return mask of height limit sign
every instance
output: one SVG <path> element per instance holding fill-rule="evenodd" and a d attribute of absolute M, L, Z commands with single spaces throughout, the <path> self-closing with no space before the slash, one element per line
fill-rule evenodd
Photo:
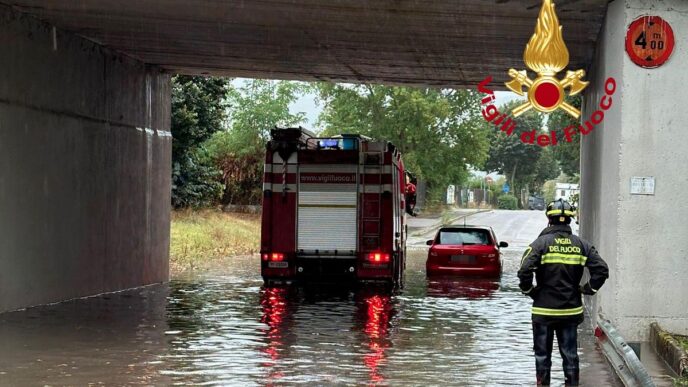
<path fill-rule="evenodd" d="M 632 61 L 639 66 L 646 68 L 655 68 L 664 64 L 669 58 L 673 51 L 675 43 L 673 31 L 670 25 L 660 17 L 656 16 L 643 16 L 633 21 L 629 27 L 626 36 L 626 51 Z"/>

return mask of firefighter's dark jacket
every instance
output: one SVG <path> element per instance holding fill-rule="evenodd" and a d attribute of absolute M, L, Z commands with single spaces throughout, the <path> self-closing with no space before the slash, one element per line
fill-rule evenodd
<path fill-rule="evenodd" d="M 581 295 L 579 287 L 584 271 L 584 267 L 589 268 L 590 278 L 588 283 L 593 292 L 598 291 L 608 277 L 608 267 L 593 246 L 573 234 L 569 225 L 556 225 L 545 228 L 540 235 L 526 250 L 523 256 L 518 274 L 520 282 L 519 286 L 522 291 L 533 299 L 532 317 L 534 322 L 546 324 L 554 322 L 570 322 L 580 324 L 583 320 L 583 311 Z M 533 275 L 535 274 L 537 285 L 533 286 Z"/>

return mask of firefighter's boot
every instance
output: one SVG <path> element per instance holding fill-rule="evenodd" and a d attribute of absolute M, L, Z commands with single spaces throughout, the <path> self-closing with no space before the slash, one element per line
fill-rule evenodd
<path fill-rule="evenodd" d="M 542 370 L 536 370 L 536 376 L 537 386 L 546 386 L 550 385 L 550 371 L 549 369 L 546 369 Z"/>
<path fill-rule="evenodd" d="M 579 386 L 579 370 L 577 369 L 573 369 L 569 370 L 565 370 L 564 372 L 565 378 L 565 386 Z"/>

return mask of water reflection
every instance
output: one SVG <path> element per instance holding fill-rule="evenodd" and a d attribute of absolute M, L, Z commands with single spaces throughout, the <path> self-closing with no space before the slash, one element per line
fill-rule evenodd
<path fill-rule="evenodd" d="M 486 298 L 491 298 L 500 287 L 500 281 L 495 279 L 479 278 L 451 277 L 431 277 L 427 279 L 427 296 L 432 297 L 461 298 L 473 299 Z"/>
<path fill-rule="evenodd" d="M 268 371 L 266 378 L 267 385 L 271 385 L 276 382 L 284 376 L 283 372 L 274 367 L 280 360 L 280 352 L 283 352 L 285 333 L 289 330 L 288 321 L 292 320 L 287 314 L 290 310 L 287 306 L 289 288 L 279 287 L 262 288 L 260 302 L 262 309 L 262 315 L 260 321 L 267 326 L 267 331 L 263 333 L 267 339 L 267 344 L 265 348 L 261 350 L 266 356 L 268 360 L 264 361 L 262 364 Z"/>
<path fill-rule="evenodd" d="M 369 372 L 369 382 L 377 385 L 386 381 L 381 369 L 386 362 L 386 351 L 391 346 L 390 327 L 391 321 L 395 311 L 390 294 L 386 293 L 381 293 L 361 292 L 357 305 L 359 310 L 358 317 L 358 323 L 364 326 L 363 330 L 366 335 L 368 351 L 364 356 L 364 363 Z"/>
<path fill-rule="evenodd" d="M 286 292 L 289 290 L 285 288 L 268 288 L 262 290 L 261 299 L 261 303 L 263 314 L 261 318 L 261 322 L 268 325 L 268 329 L 267 336 L 269 345 L 264 351 L 274 363 L 278 358 L 278 353 L 281 348 L 283 332 L 287 327 L 283 326 L 287 309 L 286 305 L 287 301 Z"/>

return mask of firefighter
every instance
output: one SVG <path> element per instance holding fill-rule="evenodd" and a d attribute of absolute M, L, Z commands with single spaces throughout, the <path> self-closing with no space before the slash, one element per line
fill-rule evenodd
<path fill-rule="evenodd" d="M 412 216 L 416 216 L 414 211 L 416 203 L 416 186 L 411 179 L 411 176 L 407 173 L 405 178 L 406 182 L 405 192 L 406 198 L 406 212 Z"/>
<path fill-rule="evenodd" d="M 593 246 L 572 233 L 570 223 L 576 209 L 566 201 L 560 199 L 549 204 L 546 209 L 546 215 L 550 223 L 535 241 L 531 243 L 524 253 L 518 273 L 520 290 L 533 299 L 532 314 L 532 322 L 537 385 L 550 385 L 551 353 L 555 333 L 562 359 L 566 386 L 576 386 L 579 382 L 579 361 L 577 351 L 577 326 L 584 320 L 581 294 L 594 295 L 600 288 L 608 277 L 608 267 Z M 585 266 L 589 271 L 589 280 L 580 286 Z M 535 275 L 536 285 L 532 284 Z"/>

